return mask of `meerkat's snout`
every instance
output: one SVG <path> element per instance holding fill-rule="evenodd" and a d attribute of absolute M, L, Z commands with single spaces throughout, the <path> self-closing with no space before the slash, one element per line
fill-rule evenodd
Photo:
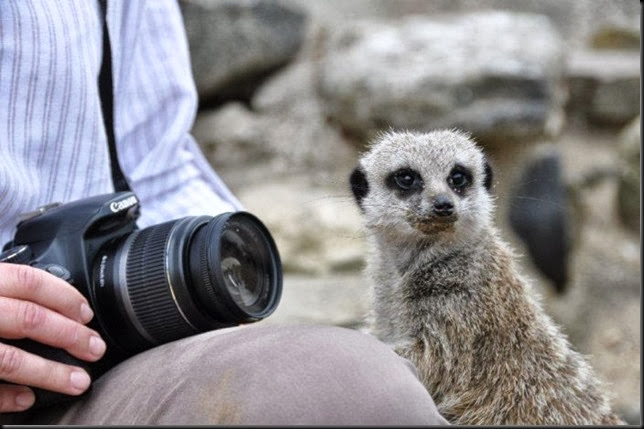
<path fill-rule="evenodd" d="M 440 219 L 447 221 L 455 221 L 457 216 L 456 215 L 454 204 L 450 197 L 445 194 L 439 194 L 432 198 L 432 213 Z"/>
<path fill-rule="evenodd" d="M 447 193 L 437 193 L 425 197 L 425 201 L 421 202 L 420 206 L 413 215 L 408 219 L 410 224 L 422 233 L 429 235 L 444 231 L 451 230 L 455 225 L 459 217 L 457 207 L 451 196 Z"/>

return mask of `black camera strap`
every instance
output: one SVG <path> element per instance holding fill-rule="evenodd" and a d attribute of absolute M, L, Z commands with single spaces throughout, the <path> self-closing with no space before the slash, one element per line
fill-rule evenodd
<path fill-rule="evenodd" d="M 121 168 L 118 158 L 115 135 L 114 122 L 114 95 L 111 45 L 107 22 L 107 0 L 99 0 L 103 19 L 103 50 L 102 61 L 98 79 L 99 93 L 109 152 L 111 165 L 112 179 L 115 191 L 131 191 L 130 186 Z"/>

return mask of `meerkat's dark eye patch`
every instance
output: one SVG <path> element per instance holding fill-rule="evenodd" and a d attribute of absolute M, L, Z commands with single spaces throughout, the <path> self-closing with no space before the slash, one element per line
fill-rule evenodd
<path fill-rule="evenodd" d="M 470 170 L 460 165 L 457 165 L 453 167 L 448 176 L 447 181 L 448 184 L 453 191 L 460 194 L 467 188 L 471 185 L 472 181 L 472 174 Z"/>
<path fill-rule="evenodd" d="M 402 168 L 388 175 L 385 181 L 386 186 L 391 189 L 401 192 L 403 194 L 410 194 L 418 191 L 422 189 L 424 185 L 421 175 L 415 170 L 408 168 Z"/>
<path fill-rule="evenodd" d="M 350 176 L 350 185 L 355 199 L 359 207 L 362 209 L 362 202 L 364 198 L 365 198 L 369 191 L 369 185 L 368 181 L 364 172 L 360 167 L 356 167 Z"/>
<path fill-rule="evenodd" d="M 492 169 L 490 165 L 487 161 L 485 161 L 484 170 L 485 170 L 485 174 L 484 185 L 487 190 L 490 190 L 492 186 L 493 177 L 493 173 Z"/>

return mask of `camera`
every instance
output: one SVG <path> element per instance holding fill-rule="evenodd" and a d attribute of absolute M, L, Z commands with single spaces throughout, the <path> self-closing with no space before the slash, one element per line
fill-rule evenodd
<path fill-rule="evenodd" d="M 244 211 L 224 213 L 216 216 L 190 216 L 139 229 L 136 224 L 140 209 L 139 200 L 133 192 L 119 192 L 96 196 L 64 204 L 51 204 L 24 215 L 18 224 L 13 239 L 3 247 L 0 262 L 26 264 L 40 268 L 69 282 L 86 297 L 96 316 L 88 325 L 99 332 L 107 344 L 106 354 L 98 362 L 90 363 L 79 360 L 62 350 L 27 339 L 4 341 L 46 358 L 84 367 L 94 379 L 128 357 L 158 345 L 206 331 L 258 321 L 270 315 L 278 306 L 282 289 L 282 275 L 280 257 L 275 243 L 268 230 L 256 216 Z M 36 389 L 36 406 L 64 401 L 66 395 Z"/>

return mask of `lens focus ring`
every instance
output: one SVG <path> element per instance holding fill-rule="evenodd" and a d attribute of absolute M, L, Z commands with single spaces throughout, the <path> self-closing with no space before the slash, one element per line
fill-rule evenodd
<path fill-rule="evenodd" d="M 129 297 L 136 318 L 147 334 L 159 344 L 188 336 L 195 333 L 194 329 L 188 324 L 180 312 L 168 280 L 166 261 L 166 250 L 167 240 L 176 221 L 172 221 L 141 230 L 134 239 L 127 257 L 126 270 L 126 277 Z"/>

